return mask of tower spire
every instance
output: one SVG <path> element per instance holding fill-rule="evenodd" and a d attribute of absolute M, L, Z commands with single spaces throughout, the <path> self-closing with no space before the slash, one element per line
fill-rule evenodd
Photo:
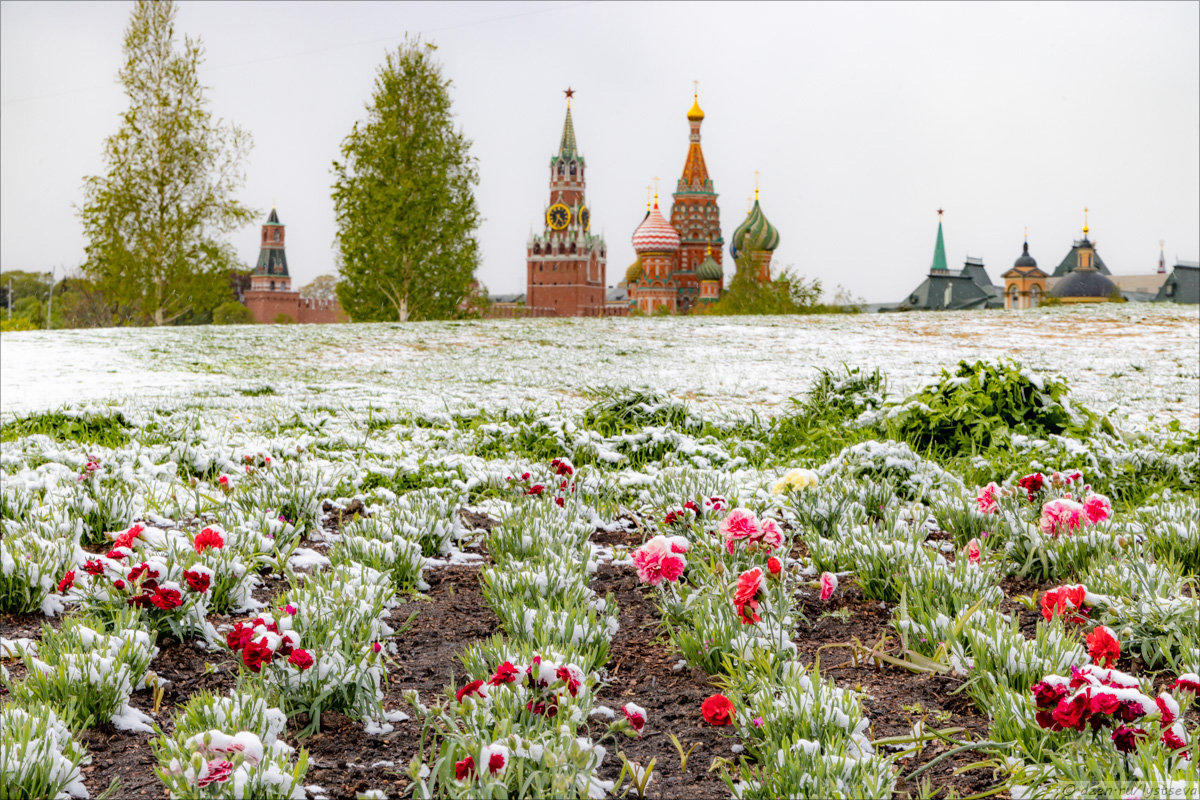
<path fill-rule="evenodd" d="M 1164 248 L 1165 241 L 1160 239 L 1160 254 L 1158 266 L 1158 273 L 1162 274 L 1166 272 Z"/>
<path fill-rule="evenodd" d="M 1086 237 L 1087 233 L 1089 232 L 1089 228 L 1087 219 L 1088 215 L 1088 209 L 1086 206 L 1084 210 L 1085 214 L 1085 221 L 1082 230 Z"/>
<path fill-rule="evenodd" d="M 562 135 L 560 143 L 560 156 L 566 158 L 572 156 L 576 153 L 576 140 L 571 113 L 570 102 L 575 90 L 569 88 L 564 91 L 567 101 L 567 108 Z"/>
<path fill-rule="evenodd" d="M 654 183 L 654 208 L 658 208 L 658 183 L 659 179 L 656 175 L 653 179 Z"/>
<path fill-rule="evenodd" d="M 944 244 L 942 221 L 943 209 L 938 208 L 938 229 L 934 256 L 930 271 L 938 271 L 945 272 L 948 270 Z"/>

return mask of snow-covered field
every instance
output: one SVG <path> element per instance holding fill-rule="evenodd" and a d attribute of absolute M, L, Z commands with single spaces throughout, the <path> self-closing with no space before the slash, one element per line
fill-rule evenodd
<path fill-rule="evenodd" d="M 689 796 L 723 798 L 936 796 L 1076 797 L 1102 780 L 1107 797 L 1200 797 L 1200 643 L 1194 622 L 1200 610 L 1200 322 L 1193 307 L 1128 305 L 1002 312 L 737 319 L 677 318 L 102 330 L 4 334 L 0 348 L 0 754 L 0 785 L 20 796 L 132 796 L 140 786 L 175 797 L 356 798 Z"/>
<path fill-rule="evenodd" d="M 202 402 L 214 406 L 245 406 L 246 398 L 235 390 L 272 386 L 267 405 L 324 392 L 323 403 L 338 405 L 362 401 L 428 412 L 448 409 L 533 407 L 574 411 L 590 403 L 583 392 L 600 386 L 645 386 L 694 401 L 711 411 L 774 413 L 789 398 L 802 394 L 820 368 L 846 365 L 886 370 L 891 392 L 904 395 L 960 360 L 1011 356 L 1035 370 L 1067 377 L 1079 402 L 1135 424 L 1172 417 L 1191 430 L 1200 426 L 1200 322 L 1195 308 L 1161 304 L 1130 304 L 1017 313 L 991 312 L 717 319 L 696 318 L 508 321 L 322 326 L 281 326 L 87 330 L 7 334 L 0 341 L 0 411 L 19 412 L 106 401 L 128 406 Z"/>

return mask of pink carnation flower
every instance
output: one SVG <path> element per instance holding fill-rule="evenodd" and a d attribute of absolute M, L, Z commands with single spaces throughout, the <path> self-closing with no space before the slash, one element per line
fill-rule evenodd
<path fill-rule="evenodd" d="M 1087 520 L 1087 524 L 1094 525 L 1109 519 L 1112 515 L 1112 508 L 1111 503 L 1108 498 L 1103 495 L 1097 494 L 1092 494 L 1086 498 L 1083 504 L 1083 509 Z"/>
<path fill-rule="evenodd" d="M 985 514 L 994 514 L 997 510 L 996 497 L 1001 488 L 995 482 L 991 482 L 986 486 L 980 489 L 976 499 L 981 512 Z"/>
<path fill-rule="evenodd" d="M 741 508 L 735 508 L 728 513 L 718 526 L 719 533 L 726 541 L 728 551 L 732 554 L 734 543 L 739 540 L 757 540 L 763 535 L 758 521 L 754 513 L 747 509 Z"/>
<path fill-rule="evenodd" d="M 1040 530 L 1046 535 L 1058 535 L 1064 533 L 1073 533 L 1080 529 L 1086 522 L 1084 506 L 1079 503 L 1067 498 L 1060 498 L 1049 501 L 1043 506 L 1041 519 L 1039 525 Z"/>
<path fill-rule="evenodd" d="M 826 572 L 821 575 L 820 580 L 821 589 L 820 598 L 823 602 L 829 600 L 838 587 L 838 581 L 837 576 L 829 572 Z"/>

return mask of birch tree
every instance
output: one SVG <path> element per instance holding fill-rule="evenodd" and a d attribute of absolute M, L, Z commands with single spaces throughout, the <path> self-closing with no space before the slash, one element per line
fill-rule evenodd
<path fill-rule="evenodd" d="M 341 159 L 332 165 L 335 178 L 332 195 L 338 222 L 337 246 L 341 263 L 341 281 L 336 289 L 343 309 L 356 321 L 402 321 L 455 317 L 468 293 L 479 258 L 475 232 L 480 220 L 473 193 L 478 180 L 477 164 L 470 154 L 471 143 L 454 124 L 449 91 L 451 83 L 431 54 L 435 48 L 416 39 L 407 39 L 378 69 L 365 120 L 357 123 L 341 145 Z"/>
<path fill-rule="evenodd" d="M 240 128 L 213 119 L 197 73 L 203 58 L 202 44 L 186 36 L 178 49 L 174 32 L 178 5 L 172 0 L 138 0 L 124 35 L 125 62 L 117 77 L 129 101 L 118 132 L 105 141 L 106 174 L 85 179 L 85 202 L 79 212 L 87 240 L 84 270 L 112 308 L 114 321 L 129 319 L 165 326 L 182 317 L 206 312 L 231 297 L 227 273 L 239 267 L 235 251 L 224 237 L 253 219 L 255 213 L 238 202 L 234 195 L 244 181 L 243 163 L 252 145 L 250 135 Z"/>

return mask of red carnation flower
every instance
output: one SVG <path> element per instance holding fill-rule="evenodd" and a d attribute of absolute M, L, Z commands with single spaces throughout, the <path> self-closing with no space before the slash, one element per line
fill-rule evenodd
<path fill-rule="evenodd" d="M 527 494 L 536 496 L 541 494 L 544 490 L 544 486 L 540 484 L 536 484 L 527 490 Z"/>
<path fill-rule="evenodd" d="M 269 664 L 273 656 L 273 653 L 267 643 L 267 637 L 264 636 L 261 640 L 247 644 L 243 651 L 243 662 L 247 668 L 256 673 L 260 672 L 263 665 Z"/>
<path fill-rule="evenodd" d="M 571 669 L 566 666 L 560 666 L 556 673 L 557 677 L 565 683 L 569 692 L 572 697 L 576 697 L 581 684 L 581 682 L 578 677 Z"/>
<path fill-rule="evenodd" d="M 144 525 L 136 524 L 114 539 L 114 547 L 120 547 L 131 548 L 133 541 L 137 539 L 144 530 Z"/>
<path fill-rule="evenodd" d="M 104 565 L 98 560 L 89 560 L 84 565 L 83 569 L 88 575 L 99 576 L 104 573 Z"/>
<path fill-rule="evenodd" d="M 1196 694 L 1200 694 L 1200 677 L 1194 673 L 1185 673 L 1166 687 L 1168 691 L 1182 690 Z"/>
<path fill-rule="evenodd" d="M 488 681 L 489 685 L 496 686 L 503 684 L 516 682 L 519 672 L 511 662 L 505 661 L 497 667 L 495 674 Z"/>
<path fill-rule="evenodd" d="M 635 731 L 640 735 L 646 723 L 645 710 L 633 703 L 628 703 L 622 707 L 622 711 L 628 721 Z"/>
<path fill-rule="evenodd" d="M 1036 704 L 1038 709 L 1050 709 L 1071 692 L 1066 685 L 1058 684 L 1049 684 L 1043 681 L 1030 688 L 1035 695 Z"/>
<path fill-rule="evenodd" d="M 1081 693 L 1070 699 L 1065 699 L 1059 703 L 1052 715 L 1053 720 L 1064 728 L 1072 728 L 1078 730 L 1083 730 L 1089 714 L 1090 708 L 1089 698 L 1085 694 Z"/>
<path fill-rule="evenodd" d="M 1111 715 L 1121 708 L 1121 702 L 1116 695 L 1109 692 L 1098 691 L 1092 694 L 1090 698 L 1090 709 L 1092 714 L 1100 714 Z"/>
<path fill-rule="evenodd" d="M 1169 729 L 1163 732 L 1161 739 L 1162 743 L 1172 750 L 1180 750 L 1187 747 L 1187 742 L 1173 730 Z M 1185 754 L 1186 758 L 1190 754 Z"/>
<path fill-rule="evenodd" d="M 759 606 L 757 598 L 762 582 L 762 571 L 756 567 L 744 573 L 739 577 L 734 599 L 734 603 L 743 624 L 753 624 L 761 620 L 756 611 Z"/>
<path fill-rule="evenodd" d="M 174 589 L 158 587 L 150 599 L 151 603 L 156 607 L 165 611 L 169 611 L 179 607 L 184 603 L 180 592 Z"/>
<path fill-rule="evenodd" d="M 475 763 L 473 757 L 469 755 L 455 764 L 455 776 L 457 780 L 464 780 L 475 775 Z"/>
<path fill-rule="evenodd" d="M 474 696 L 484 697 L 481 687 L 485 684 L 483 680 L 476 680 L 470 682 L 459 689 L 456 693 L 456 700 L 461 704 L 465 697 Z"/>
<path fill-rule="evenodd" d="M 306 651 L 302 649 L 297 649 L 292 651 L 288 658 L 288 663 L 298 668 L 302 671 L 309 669 L 314 663 L 313 657 Z"/>
<path fill-rule="evenodd" d="M 147 563 L 143 562 L 142 563 L 134 566 L 127 575 L 127 579 L 132 582 L 136 581 L 143 575 L 147 573 L 149 568 Z"/>
<path fill-rule="evenodd" d="M 236 651 L 240 650 L 250 643 L 253 639 L 253 631 L 252 627 L 240 622 L 234 624 L 233 630 L 229 631 L 226 635 L 226 642 L 230 649 Z"/>
<path fill-rule="evenodd" d="M 1053 720 L 1053 712 L 1048 709 L 1044 709 L 1037 712 L 1035 716 L 1037 722 L 1041 728 L 1058 731 L 1063 727 Z"/>
<path fill-rule="evenodd" d="M 194 591 L 200 593 L 206 592 L 210 588 L 211 582 L 211 575 L 206 572 L 198 572 L 185 570 L 183 576 L 189 588 Z"/>
<path fill-rule="evenodd" d="M 1131 753 L 1136 749 L 1138 742 L 1147 738 L 1148 734 L 1144 729 L 1124 726 L 1120 726 L 1111 734 L 1111 738 L 1118 752 L 1125 754 Z"/>
<path fill-rule="evenodd" d="M 75 574 L 75 570 L 68 570 L 58 585 L 58 592 L 63 593 L 74 586 Z"/>
<path fill-rule="evenodd" d="M 1105 626 L 1098 626 L 1086 639 L 1088 654 L 1099 664 L 1103 667 L 1111 666 L 1119 657 L 1121 648 L 1119 641 L 1113 631 Z"/>
<path fill-rule="evenodd" d="M 1045 482 L 1045 477 L 1040 473 L 1035 473 L 1030 475 L 1025 476 L 1018 480 L 1018 485 L 1027 492 L 1029 501 L 1033 502 L 1036 498 L 1037 493 L 1043 489 Z"/>
<path fill-rule="evenodd" d="M 494 775 L 503 770 L 507 762 L 505 755 L 501 752 L 492 752 L 489 757 L 488 764 L 489 773 Z"/>
<path fill-rule="evenodd" d="M 114 588 L 118 590 L 124 590 L 126 587 L 126 581 L 122 579 L 116 579 L 113 583 Z"/>
<path fill-rule="evenodd" d="M 777 577 L 782 571 L 782 564 L 777 557 L 771 556 L 767 561 L 767 568 L 770 574 Z"/>
<path fill-rule="evenodd" d="M 193 544 L 196 552 L 201 553 L 208 548 L 221 549 L 224 543 L 222 536 L 219 532 L 211 528 L 205 528 L 196 537 Z"/>
<path fill-rule="evenodd" d="M 553 700 L 548 703 L 546 702 L 530 700 L 526 705 L 526 709 L 537 715 L 544 716 L 552 719 L 558 714 L 558 697 L 556 694 Z"/>
<path fill-rule="evenodd" d="M 710 724 L 716 726 L 731 725 L 735 712 L 732 702 L 722 694 L 713 694 L 702 703 L 701 709 L 704 719 Z"/>

